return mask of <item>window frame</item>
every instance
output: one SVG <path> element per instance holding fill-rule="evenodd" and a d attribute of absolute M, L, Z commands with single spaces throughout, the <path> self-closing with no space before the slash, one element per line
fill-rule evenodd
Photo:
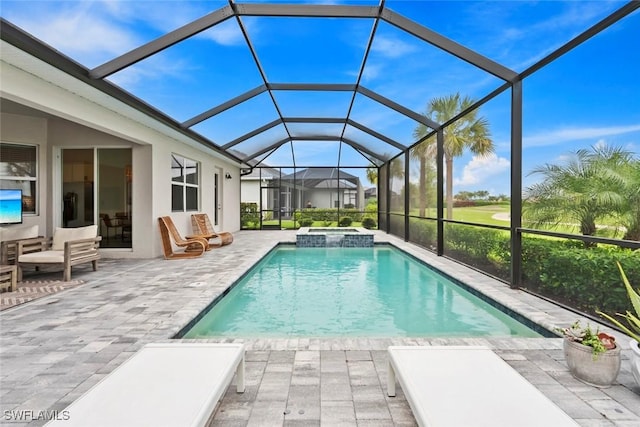
<path fill-rule="evenodd" d="M 34 176 L 2 175 L 0 169 L 0 188 L 14 188 L 12 187 L 6 187 L 3 185 L 4 181 L 12 181 L 33 182 L 33 211 L 27 210 L 25 208 L 25 197 L 25 191 L 23 191 L 22 207 L 23 211 L 23 216 L 39 216 L 39 192 L 40 194 L 39 185 L 39 170 L 40 166 L 39 153 L 39 145 L 32 143 L 24 143 L 0 140 L 0 145 L 10 145 L 22 147 L 29 147 L 35 151 L 35 159 Z"/>
<path fill-rule="evenodd" d="M 200 176 L 201 172 L 200 162 L 185 156 L 175 153 L 171 153 L 171 212 L 194 212 L 199 211 L 200 201 L 200 184 L 201 180 Z M 188 200 L 187 193 L 188 187 L 196 190 L 196 206 L 190 209 L 187 205 Z M 174 209 L 174 187 L 180 187 L 182 196 L 181 205 L 181 209 Z M 174 176 L 173 172 L 174 166 L 174 162 L 180 165 L 180 175 Z M 190 174 L 187 171 L 195 165 L 195 174 Z M 189 182 L 190 181 L 189 177 L 193 177 L 195 175 L 195 183 Z M 176 178 L 181 178 L 181 180 L 177 180 Z"/>

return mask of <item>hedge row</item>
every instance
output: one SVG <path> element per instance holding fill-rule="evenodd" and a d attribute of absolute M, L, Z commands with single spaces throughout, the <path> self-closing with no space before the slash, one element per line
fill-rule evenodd
<path fill-rule="evenodd" d="M 570 305 L 580 310 L 593 313 L 598 310 L 610 313 L 623 312 L 632 309 L 615 261 L 620 262 L 627 276 L 634 287 L 640 287 L 640 250 L 633 251 L 608 245 L 585 249 L 582 242 L 570 240 L 556 240 L 525 236 L 522 242 L 522 264 L 524 287 L 549 297 L 559 302 Z M 510 244 L 509 233 L 504 231 L 463 225 L 447 224 L 445 230 L 445 254 L 488 273 L 506 280 L 510 280 Z M 410 240 L 427 247 L 435 246 L 436 236 L 436 221 L 412 220 L 410 224 Z"/>
<path fill-rule="evenodd" d="M 357 209 L 348 209 L 344 208 L 339 210 L 336 208 L 307 208 L 294 213 L 294 218 L 299 222 L 306 220 L 325 222 L 338 222 L 339 218 L 348 217 L 354 222 L 361 222 L 364 217 L 370 215 Z"/>

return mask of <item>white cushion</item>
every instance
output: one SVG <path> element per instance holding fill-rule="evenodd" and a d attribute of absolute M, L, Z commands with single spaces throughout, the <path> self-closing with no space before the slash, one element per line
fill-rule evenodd
<path fill-rule="evenodd" d="M 227 343 L 158 343 L 145 346 L 67 407 L 68 419 L 58 418 L 45 425 L 49 427 L 84 427 L 88 426 L 119 427 L 177 426 L 182 427 L 209 425 L 208 420 L 215 409 L 217 403 L 224 395 L 236 372 L 237 392 L 244 392 L 244 344 Z"/>
<path fill-rule="evenodd" d="M 8 241 L 26 239 L 38 237 L 38 225 L 31 226 L 20 226 L 0 227 L 0 241 Z"/>
<path fill-rule="evenodd" d="M 54 250 L 47 250 L 49 251 L 32 252 L 34 253 L 23 254 L 19 256 L 18 262 L 33 263 L 64 263 L 64 251 Z"/>
<path fill-rule="evenodd" d="M 92 225 L 88 226 L 75 228 L 65 228 L 57 227 L 53 235 L 52 250 L 64 250 L 64 243 L 67 241 L 71 241 L 91 238 L 95 238 L 97 235 L 97 225 Z"/>
<path fill-rule="evenodd" d="M 480 427 L 535 427 L 548 426 L 579 427 L 579 425 L 552 401 L 489 348 L 481 346 L 389 346 L 388 350 L 390 373 L 387 384 L 391 395 L 395 395 L 395 373 L 415 417 L 419 425 L 449 427 L 469 426 Z"/>

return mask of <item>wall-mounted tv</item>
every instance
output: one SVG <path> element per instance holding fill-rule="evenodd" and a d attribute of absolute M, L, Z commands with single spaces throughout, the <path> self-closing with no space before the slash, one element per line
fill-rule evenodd
<path fill-rule="evenodd" d="M 0 189 L 0 224 L 17 224 L 22 223 L 22 190 L 18 189 Z"/>

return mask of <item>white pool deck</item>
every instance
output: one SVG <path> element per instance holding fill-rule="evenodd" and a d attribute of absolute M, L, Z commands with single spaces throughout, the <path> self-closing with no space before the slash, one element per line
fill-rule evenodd
<path fill-rule="evenodd" d="M 280 241 L 295 242 L 295 231 L 244 231 L 235 233 L 232 245 L 208 252 L 202 258 L 183 260 L 103 260 L 96 273 L 82 266 L 74 269 L 73 278 L 86 281 L 83 285 L 0 312 L 0 426 L 40 426 L 46 422 L 45 411 L 62 410 L 148 342 L 166 342 L 223 291 Z M 484 345 L 489 347 L 582 426 L 640 426 L 640 390 L 633 381 L 629 368 L 629 350 L 624 350 L 622 368 L 616 384 L 606 390 L 592 387 L 575 380 L 569 373 L 562 356 L 562 340 L 558 338 L 471 338 L 467 339 L 349 338 L 241 339 L 233 340 L 247 344 L 245 393 L 237 394 L 231 387 L 226 393 L 213 420 L 215 426 L 410 426 L 416 423 L 400 387 L 396 397 L 388 397 L 386 391 L 387 349 L 389 345 Z M 375 232 L 376 241 L 388 241 L 485 293 L 510 308 L 547 327 L 570 324 L 579 316 L 524 292 L 512 290 L 502 283 L 384 233 Z"/>

